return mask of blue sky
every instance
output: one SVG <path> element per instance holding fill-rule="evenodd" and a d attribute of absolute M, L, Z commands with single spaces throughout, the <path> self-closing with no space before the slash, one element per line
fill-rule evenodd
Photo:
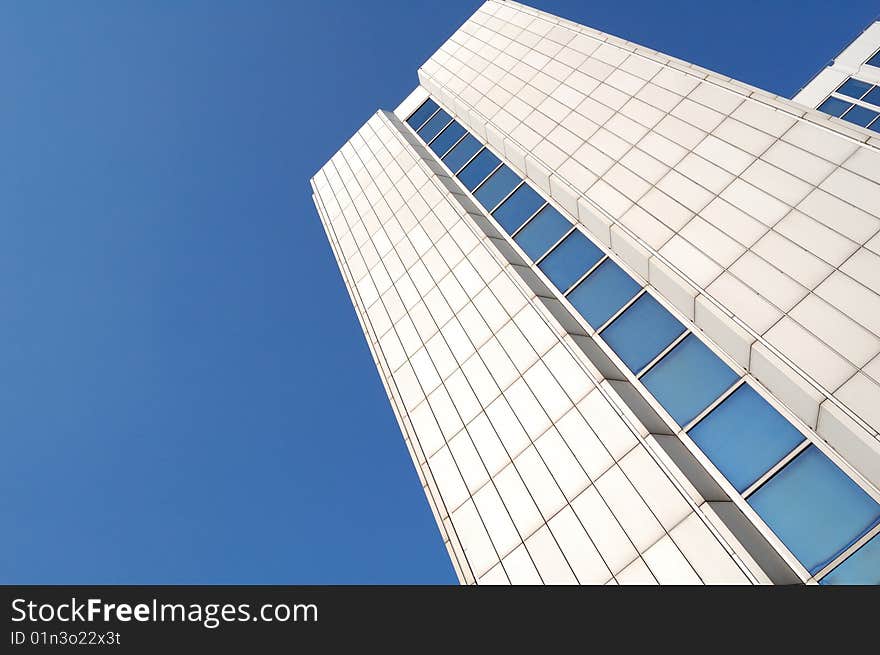
<path fill-rule="evenodd" d="M 479 2 L 171 2 L 8 2 L 0 5 L 0 406 L 0 583 L 450 583 L 454 576 L 313 207 L 307 180 L 377 108 L 393 108 L 416 84 L 416 68 L 475 10 Z M 827 2 L 603 2 L 552 0 L 534 5 L 790 96 L 878 13 L 875 1 L 848 0 L 829 11 Z"/>

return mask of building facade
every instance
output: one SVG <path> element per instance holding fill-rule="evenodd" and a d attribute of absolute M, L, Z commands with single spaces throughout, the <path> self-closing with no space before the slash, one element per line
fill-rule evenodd
<path fill-rule="evenodd" d="M 378 111 L 312 179 L 314 201 L 458 577 L 465 584 L 853 584 L 880 584 L 880 134 L 817 109 L 844 82 L 823 72 L 793 102 L 649 49 L 513 2 L 489 0 L 418 70 L 419 86 L 394 112 Z M 880 75 L 867 52 L 861 70 Z"/>
<path fill-rule="evenodd" d="M 803 88 L 794 97 L 795 101 L 851 123 L 880 133 L 880 21 L 876 21 L 870 25 L 831 62 L 824 68 Z"/>

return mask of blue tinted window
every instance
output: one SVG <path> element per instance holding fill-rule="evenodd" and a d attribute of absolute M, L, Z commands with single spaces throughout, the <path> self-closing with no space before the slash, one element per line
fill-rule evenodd
<path fill-rule="evenodd" d="M 544 199 L 540 196 L 527 184 L 523 184 L 500 206 L 493 213 L 495 218 L 508 234 L 512 234 L 545 203 Z"/>
<path fill-rule="evenodd" d="M 602 337 L 614 351 L 633 372 L 637 372 L 645 366 L 685 330 L 684 326 L 676 319 L 649 294 L 644 294 L 602 332 Z"/>
<path fill-rule="evenodd" d="M 706 417 L 690 430 L 690 437 L 734 486 L 741 493 L 805 439 L 798 430 L 748 385 L 744 384 L 728 397 Z"/>
<path fill-rule="evenodd" d="M 836 117 L 840 117 L 852 104 L 836 98 L 829 98 L 818 107 L 819 110 Z"/>
<path fill-rule="evenodd" d="M 571 224 L 556 210 L 548 204 L 516 235 L 515 240 L 529 257 L 533 260 L 537 260 L 571 228 Z"/>
<path fill-rule="evenodd" d="M 474 195 L 487 211 L 491 211 L 503 198 L 509 194 L 520 181 L 520 179 L 507 165 L 503 165 L 475 191 Z"/>
<path fill-rule="evenodd" d="M 873 57 L 866 62 L 867 64 L 872 65 L 878 67 L 880 67 L 880 51 L 878 51 Z"/>
<path fill-rule="evenodd" d="M 541 263 L 539 267 L 560 291 L 565 291 L 604 255 L 582 232 L 576 230 L 563 240 Z"/>
<path fill-rule="evenodd" d="M 871 84 L 856 79 L 850 78 L 838 88 L 837 93 L 858 99 L 861 99 L 864 94 L 871 88 Z"/>
<path fill-rule="evenodd" d="M 880 132 L 880 120 L 876 120 L 869 128 L 870 129 L 877 132 Z"/>
<path fill-rule="evenodd" d="M 685 425 L 716 399 L 738 379 L 738 375 L 725 364 L 704 344 L 694 335 L 690 334 L 664 357 L 641 378 L 642 382 L 679 425 Z"/>
<path fill-rule="evenodd" d="M 453 120 L 437 137 L 429 146 L 437 155 L 441 156 L 457 142 L 466 131 L 461 125 Z"/>
<path fill-rule="evenodd" d="M 441 109 L 420 128 L 417 132 L 426 143 L 434 137 L 451 121 L 451 117 L 445 111 Z"/>
<path fill-rule="evenodd" d="M 874 111 L 861 106 L 856 105 L 843 116 L 844 120 L 848 121 L 857 125 L 865 127 L 873 121 L 878 115 L 878 113 Z"/>
<path fill-rule="evenodd" d="M 415 129 L 418 129 L 438 108 L 438 104 L 431 99 L 427 99 L 407 120 L 408 124 Z"/>
<path fill-rule="evenodd" d="M 482 145 L 476 138 L 469 134 L 442 158 L 451 171 L 455 173 L 476 154 Z"/>
<path fill-rule="evenodd" d="M 459 172 L 457 176 L 468 189 L 472 191 L 475 188 L 497 167 L 500 162 L 497 157 L 488 150 L 484 149 L 466 166 Z"/>
<path fill-rule="evenodd" d="M 637 293 L 640 287 L 627 273 L 611 260 L 606 260 L 571 292 L 567 297 L 572 304 L 593 328 L 597 328 L 603 324 L 628 301 Z"/>
<path fill-rule="evenodd" d="M 863 100 L 872 104 L 880 106 L 880 86 L 875 86 L 872 91 L 865 96 Z"/>
<path fill-rule="evenodd" d="M 748 498 L 748 502 L 790 550 L 811 573 L 815 573 L 880 520 L 880 506 L 812 444 Z"/>
<path fill-rule="evenodd" d="M 824 585 L 880 585 L 880 536 L 875 536 L 867 543 L 834 569 L 819 582 Z"/>

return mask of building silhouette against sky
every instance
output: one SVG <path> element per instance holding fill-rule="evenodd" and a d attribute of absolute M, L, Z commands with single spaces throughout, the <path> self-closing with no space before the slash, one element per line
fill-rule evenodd
<path fill-rule="evenodd" d="M 489 0 L 418 71 L 419 85 L 394 112 L 378 111 L 312 179 L 315 203 L 457 574 L 464 584 L 537 583 L 880 584 L 880 120 L 880 22 L 873 25 L 799 93 L 794 102 L 649 49 L 513 2 Z"/>

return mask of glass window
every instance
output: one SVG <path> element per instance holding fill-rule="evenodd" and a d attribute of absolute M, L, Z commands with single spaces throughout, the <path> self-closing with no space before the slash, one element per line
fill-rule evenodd
<path fill-rule="evenodd" d="M 880 67 L 880 51 L 877 52 L 877 53 L 873 55 L 871 59 L 869 59 L 866 63 L 873 66 L 878 67 Z"/>
<path fill-rule="evenodd" d="M 407 119 L 407 123 L 416 130 L 439 108 L 436 102 L 429 98 Z"/>
<path fill-rule="evenodd" d="M 653 359 L 675 339 L 685 331 L 684 326 L 676 319 L 649 294 L 644 294 L 602 332 L 602 337 L 614 351 L 633 372 L 638 372 Z"/>
<path fill-rule="evenodd" d="M 731 369 L 694 335 L 690 334 L 666 355 L 641 378 L 643 383 L 680 426 L 685 425 L 729 388 L 740 377 Z"/>
<path fill-rule="evenodd" d="M 498 165 L 500 161 L 496 156 L 487 149 L 483 149 L 475 158 L 456 175 L 462 182 L 468 190 L 474 190 Z"/>
<path fill-rule="evenodd" d="M 567 297 L 572 304 L 595 330 L 602 325 L 642 288 L 619 266 L 609 259 L 605 261 L 572 291 Z"/>
<path fill-rule="evenodd" d="M 748 498 L 748 502 L 811 574 L 819 570 L 880 520 L 880 505 L 846 475 L 817 448 L 812 444 Z"/>
<path fill-rule="evenodd" d="M 872 131 L 880 132 L 880 119 L 876 120 L 875 121 L 875 122 L 869 126 L 869 129 L 874 130 Z"/>
<path fill-rule="evenodd" d="M 602 251 L 581 232 L 576 230 L 567 237 L 542 260 L 539 267 L 548 277 L 559 290 L 564 292 L 603 256 Z"/>
<path fill-rule="evenodd" d="M 524 183 L 506 200 L 494 211 L 493 215 L 498 222 L 509 234 L 513 234 L 531 216 L 544 204 L 545 200 L 532 189 L 528 184 Z"/>
<path fill-rule="evenodd" d="M 417 132 L 426 143 L 430 142 L 446 125 L 450 123 L 451 119 L 448 113 L 441 109 L 420 128 Z"/>
<path fill-rule="evenodd" d="M 876 86 L 862 99 L 866 102 L 876 105 L 880 106 L 880 86 Z"/>
<path fill-rule="evenodd" d="M 878 113 L 874 111 L 858 105 L 856 105 L 843 116 L 843 119 L 860 126 L 867 127 L 878 115 Z"/>
<path fill-rule="evenodd" d="M 826 585 L 880 585 L 880 536 L 875 536 L 822 579 L 819 584 Z"/>
<path fill-rule="evenodd" d="M 744 491 L 795 447 L 804 440 L 803 435 L 748 384 L 743 384 L 716 408 L 689 431 L 690 437 L 740 493 Z"/>
<path fill-rule="evenodd" d="M 459 124 L 453 120 L 437 137 L 429 146 L 438 156 L 442 156 L 448 150 L 463 136 L 466 130 Z"/>
<path fill-rule="evenodd" d="M 508 195 L 521 180 L 508 166 L 502 165 L 499 169 L 492 174 L 474 193 L 474 195 L 487 211 L 491 211 L 498 203 Z"/>
<path fill-rule="evenodd" d="M 541 256 L 571 228 L 571 224 L 553 206 L 547 205 L 520 231 L 514 239 L 532 260 L 536 260 Z"/>
<path fill-rule="evenodd" d="M 837 93 L 858 99 L 861 99 L 872 86 L 870 83 L 865 82 L 852 78 L 850 78 L 837 89 Z"/>
<path fill-rule="evenodd" d="M 818 107 L 819 110 L 836 117 L 840 117 L 848 109 L 853 105 L 837 98 L 830 97 Z"/>
<path fill-rule="evenodd" d="M 482 144 L 474 137 L 469 134 L 443 157 L 443 161 L 452 172 L 456 173 L 482 148 Z"/>

